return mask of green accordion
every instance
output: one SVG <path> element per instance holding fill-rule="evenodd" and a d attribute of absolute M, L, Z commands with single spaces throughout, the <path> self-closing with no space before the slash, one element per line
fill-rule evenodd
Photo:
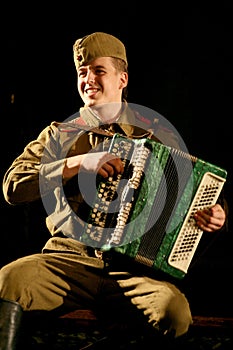
<path fill-rule="evenodd" d="M 90 208 L 84 229 L 83 242 L 104 251 L 112 250 L 124 254 L 138 262 L 152 268 L 166 273 L 176 278 L 183 278 L 186 274 L 202 236 L 203 232 L 196 224 L 193 214 L 198 210 L 210 207 L 216 203 L 226 179 L 227 174 L 226 170 L 204 161 L 185 152 L 166 146 L 149 138 L 135 139 L 129 139 L 117 134 L 112 139 L 109 151 L 114 155 L 121 158 L 124 164 L 124 173 L 105 179 L 98 177 L 97 181 L 95 198 Z"/>

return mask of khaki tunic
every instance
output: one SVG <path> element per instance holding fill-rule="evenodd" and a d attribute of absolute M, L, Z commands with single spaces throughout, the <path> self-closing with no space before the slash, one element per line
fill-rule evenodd
<path fill-rule="evenodd" d="M 130 108 L 126 108 L 118 120 L 118 124 L 120 128 L 115 125 L 101 125 L 99 120 L 87 109 L 81 108 L 80 113 L 69 124 L 54 122 L 42 131 L 36 140 L 29 143 L 25 148 L 23 153 L 16 158 L 4 176 L 3 185 L 3 192 L 7 202 L 14 205 L 31 202 L 42 198 L 46 207 L 50 201 L 52 203 L 47 211 L 53 211 L 47 216 L 46 223 L 48 228 L 52 236 L 56 236 L 56 240 L 48 241 L 45 248 L 55 250 L 66 250 L 79 251 L 80 243 L 60 236 L 61 231 L 68 237 L 77 239 L 74 233 L 73 237 L 70 231 L 80 228 L 81 222 L 77 222 L 78 218 L 75 214 L 71 220 L 72 212 L 77 213 L 80 204 L 83 200 L 81 195 L 78 191 L 64 195 L 63 186 L 71 187 L 67 181 L 62 178 L 62 175 L 65 159 L 70 156 L 87 153 L 93 148 L 98 149 L 98 144 L 102 148 L 103 143 L 106 151 L 114 132 L 119 132 L 129 137 L 134 138 L 149 136 L 159 141 L 165 140 L 167 145 L 175 148 L 179 148 L 178 137 L 168 129 L 161 127 L 157 119 L 152 122 L 135 112 Z M 67 197 L 68 205 L 64 204 L 64 197 Z M 82 131 L 87 125 L 89 130 Z M 46 195 L 53 194 L 46 200 Z"/>
<path fill-rule="evenodd" d="M 174 332 L 176 336 L 184 334 L 192 322 L 191 314 L 188 302 L 183 294 L 171 283 L 128 271 L 130 266 L 118 265 L 125 270 L 105 269 L 105 262 L 94 255 L 91 248 L 80 242 L 78 238 L 83 225 L 77 214 L 83 200 L 77 185 L 73 186 L 73 179 L 67 181 L 62 176 L 65 159 L 73 155 L 84 154 L 93 149 L 98 150 L 107 150 L 113 134 L 117 132 L 132 138 L 145 137 L 151 137 L 171 147 L 179 148 L 178 138 L 168 129 L 161 127 L 158 119 L 152 122 L 126 106 L 117 123 L 109 125 L 101 125 L 100 121 L 87 108 L 80 108 L 80 114 L 75 115 L 66 123 L 53 122 L 40 133 L 37 139 L 29 143 L 21 154 L 15 159 L 5 175 L 3 181 L 3 191 L 6 201 L 12 205 L 28 203 L 42 198 L 48 214 L 46 221 L 51 237 L 45 245 L 41 254 L 36 254 L 18 259 L 4 267 L 0 271 L 0 297 L 20 302 L 25 311 L 65 311 L 85 306 L 96 308 L 97 303 L 102 314 L 108 311 L 119 314 L 122 321 L 130 308 L 141 313 L 154 328 L 161 329 L 163 333 Z"/>

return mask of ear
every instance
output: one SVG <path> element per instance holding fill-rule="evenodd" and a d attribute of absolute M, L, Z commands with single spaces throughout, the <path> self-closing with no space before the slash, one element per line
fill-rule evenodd
<path fill-rule="evenodd" d="M 120 83 L 120 88 L 122 89 L 128 85 L 128 73 L 124 72 L 121 72 Z"/>

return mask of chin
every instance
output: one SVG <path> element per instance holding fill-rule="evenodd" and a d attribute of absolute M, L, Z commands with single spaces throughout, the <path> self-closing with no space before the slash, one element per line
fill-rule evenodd
<path fill-rule="evenodd" d="M 86 100 L 85 102 L 85 106 L 90 107 L 95 105 L 96 104 L 95 101 Z"/>

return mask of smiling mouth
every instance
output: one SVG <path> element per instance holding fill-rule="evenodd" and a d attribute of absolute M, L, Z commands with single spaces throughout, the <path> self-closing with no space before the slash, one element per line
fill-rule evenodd
<path fill-rule="evenodd" d="M 91 94 L 96 93 L 100 90 L 99 89 L 95 88 L 87 88 L 85 91 L 86 94 Z"/>

